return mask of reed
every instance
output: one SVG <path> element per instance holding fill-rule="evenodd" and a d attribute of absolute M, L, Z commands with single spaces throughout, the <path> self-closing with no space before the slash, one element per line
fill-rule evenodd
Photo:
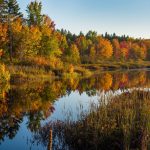
<path fill-rule="evenodd" d="M 101 100 L 99 105 L 92 105 L 90 110 L 87 114 L 82 113 L 78 121 L 67 120 L 63 122 L 58 121 L 54 123 L 49 124 L 46 126 L 53 129 L 53 137 L 54 141 L 53 145 L 62 145 L 62 148 L 67 147 L 72 150 L 85 150 L 83 149 L 94 150 L 102 149 L 106 150 L 110 149 L 111 150 L 121 150 L 126 149 L 124 150 L 135 149 L 148 149 L 148 147 L 150 140 L 150 93 L 147 88 L 147 90 L 141 90 L 129 91 L 111 98 L 105 103 Z"/>

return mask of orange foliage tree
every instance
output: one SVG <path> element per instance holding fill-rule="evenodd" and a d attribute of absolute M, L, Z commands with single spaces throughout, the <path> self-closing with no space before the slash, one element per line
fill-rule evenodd
<path fill-rule="evenodd" d="M 110 58 L 111 57 L 113 53 L 113 49 L 111 44 L 110 41 L 101 37 L 98 37 L 97 40 L 96 50 L 98 55 L 103 58 Z"/>

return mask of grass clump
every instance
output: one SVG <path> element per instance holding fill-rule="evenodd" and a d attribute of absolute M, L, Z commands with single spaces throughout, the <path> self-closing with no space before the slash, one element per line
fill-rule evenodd
<path fill-rule="evenodd" d="M 80 120 L 76 121 L 72 121 L 70 120 L 62 122 L 58 121 L 57 123 L 52 123 L 52 126 L 48 125 L 49 128 L 53 128 L 53 139 L 58 138 L 63 146 L 73 150 L 81 150 L 85 149 L 92 150 L 97 150 L 99 149 L 108 150 L 139 149 L 147 149 L 150 142 L 150 101 L 150 91 L 140 91 L 134 91 L 130 91 L 114 97 L 108 100 L 107 104 L 101 101 L 99 106 L 93 106 L 88 114 L 81 114 Z M 58 145 L 58 139 L 56 142 L 54 139 L 54 144 Z"/>

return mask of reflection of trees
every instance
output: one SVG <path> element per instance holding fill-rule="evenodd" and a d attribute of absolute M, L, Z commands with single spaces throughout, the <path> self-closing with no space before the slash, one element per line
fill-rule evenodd
<path fill-rule="evenodd" d="M 1 102 L 0 108 L 1 106 L 0 115 L 0 136 L 2 140 L 5 136 L 10 136 L 8 137 L 13 138 L 16 134 L 23 119 L 23 116 L 26 115 L 28 116 L 28 126 L 31 131 L 36 131 L 40 126 L 40 121 L 43 119 L 47 118 L 54 110 L 53 105 L 52 107 L 53 102 L 57 99 L 60 94 L 55 88 L 53 87 L 57 85 L 52 84 L 52 87 L 47 81 L 46 83 L 39 85 L 31 86 L 20 87 L 22 86 L 16 87 L 12 87 L 11 89 L 5 90 L 4 88 L 0 94 L 0 104 Z"/>
<path fill-rule="evenodd" d="M 119 88 L 126 88 L 129 81 L 128 76 L 128 74 L 126 73 L 117 73 L 113 75 L 114 80 L 113 85 L 114 86 L 112 86 L 114 90 L 117 90 Z"/>
<path fill-rule="evenodd" d="M 33 113 L 29 113 L 28 116 L 28 121 L 27 125 L 28 123 L 28 128 L 33 132 L 39 131 L 38 130 L 41 126 L 40 121 L 44 119 L 43 115 L 41 111 L 37 111 Z"/>
<path fill-rule="evenodd" d="M 0 116 L 6 112 L 8 107 L 7 106 L 6 92 L 8 91 L 10 87 L 9 84 L 4 84 L 0 85 Z"/>
<path fill-rule="evenodd" d="M 149 72 L 141 71 L 140 72 L 136 71 L 132 71 L 128 72 L 116 72 L 110 73 L 112 72 L 106 73 L 100 73 L 102 74 L 92 76 L 92 77 L 80 80 L 79 84 L 77 87 L 80 93 L 85 92 L 87 92 L 87 95 L 89 92 L 93 92 L 92 93 L 97 90 L 102 90 L 107 91 L 111 89 L 111 90 L 115 90 L 128 88 L 139 87 L 149 87 L 150 85 L 150 77 Z"/>
<path fill-rule="evenodd" d="M 100 84 L 102 88 L 102 89 L 107 90 L 109 90 L 111 88 L 113 80 L 112 77 L 112 75 L 108 73 L 107 73 L 103 74 L 103 75 L 100 80 Z"/>
<path fill-rule="evenodd" d="M 41 120 L 48 118 L 54 110 L 53 105 L 54 101 L 65 95 L 69 95 L 73 91 L 78 90 L 81 95 L 85 91 L 88 96 L 92 96 L 96 95 L 97 91 L 106 91 L 113 90 L 136 87 L 150 87 L 150 72 L 141 71 L 139 72 L 135 71 L 133 72 L 111 72 L 107 73 L 105 72 L 98 75 L 94 75 L 89 78 L 83 78 L 79 79 L 78 77 L 72 77 L 65 79 L 57 79 L 52 81 L 41 83 L 30 84 L 12 86 L 6 85 L 0 85 L 0 139 L 3 139 L 5 136 L 14 137 L 18 130 L 19 126 L 23 119 L 24 114 L 28 117 L 28 122 L 27 127 L 33 132 L 37 132 L 41 125 Z"/>
<path fill-rule="evenodd" d="M 5 84 L 0 86 L 0 140 L 4 140 L 4 135 L 8 136 L 11 139 L 15 136 L 19 128 L 19 124 L 20 124 L 22 120 L 22 116 L 15 117 L 15 115 L 13 114 L 11 114 L 11 110 L 10 106 L 11 106 L 8 96 L 8 95 L 10 88 L 9 84 Z M 8 114 L 9 112 L 9 116 Z"/>
<path fill-rule="evenodd" d="M 146 80 L 150 77 L 147 76 L 148 72 L 147 72 L 141 71 L 143 72 L 133 72 L 128 75 L 129 76 L 129 80 L 132 82 L 128 84 L 132 87 L 135 86 L 149 84 L 145 82 L 147 81 Z"/>
<path fill-rule="evenodd" d="M 107 105 L 103 104 L 93 112 L 87 116 L 80 120 L 76 122 L 67 121 L 63 122 L 50 123 L 44 126 L 35 136 L 35 141 L 42 142 L 45 146 L 49 143 L 48 139 L 49 133 L 48 135 L 50 129 L 53 128 L 53 146 L 63 146 L 59 149 L 62 149 L 68 145 L 70 149 L 92 149 L 90 150 L 99 149 L 106 149 L 119 150 L 126 149 L 124 150 L 131 149 L 140 149 L 144 150 L 149 149 L 148 146 L 150 142 L 150 101 L 150 92 L 138 91 L 134 91 L 131 93 L 125 93 L 119 96 L 112 98 Z"/>
<path fill-rule="evenodd" d="M 16 118 L 16 117 L 12 115 L 8 116 L 6 115 L 2 115 L 4 116 L 0 118 L 0 140 L 4 140 L 4 136 L 6 136 L 10 138 L 11 139 L 13 139 L 17 133 L 17 132 L 19 129 L 20 125 L 19 125 L 22 121 L 22 116 Z"/>

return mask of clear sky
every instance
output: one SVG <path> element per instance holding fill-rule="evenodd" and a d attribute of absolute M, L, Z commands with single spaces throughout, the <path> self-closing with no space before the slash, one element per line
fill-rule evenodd
<path fill-rule="evenodd" d="M 92 30 L 96 31 L 101 34 L 106 32 L 110 33 L 114 33 L 114 32 L 119 35 L 124 35 L 122 34 L 128 35 L 134 37 L 150 38 L 150 0 L 42 0 L 43 8 L 43 13 L 49 15 L 52 20 L 54 20 L 55 24 L 56 24 L 56 28 L 60 29 L 63 28 L 69 30 L 73 33 L 77 33 L 78 34 L 82 30 L 84 34 L 85 33 L 90 30 Z M 25 13 L 26 8 L 27 4 L 29 4 L 31 0 L 18 0 L 19 3 L 22 11 Z"/>

